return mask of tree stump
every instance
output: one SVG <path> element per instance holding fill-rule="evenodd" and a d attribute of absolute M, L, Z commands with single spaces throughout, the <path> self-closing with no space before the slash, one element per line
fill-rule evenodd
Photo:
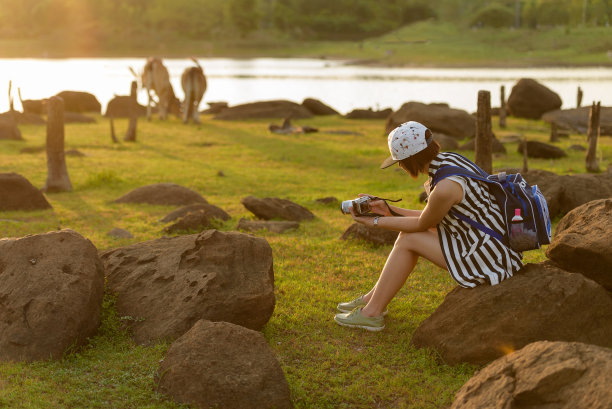
<path fill-rule="evenodd" d="M 500 128 L 506 128 L 506 118 L 507 114 L 506 109 L 505 88 L 504 84 L 500 88 L 500 101 L 499 120 L 499 124 Z"/>
<path fill-rule="evenodd" d="M 110 129 L 111 139 L 113 143 L 118 143 L 118 141 L 116 137 L 114 123 L 114 119 L 111 115 L 110 120 Z"/>
<path fill-rule="evenodd" d="M 129 111 L 129 125 L 124 140 L 130 142 L 136 142 L 136 132 L 138 115 L 137 106 L 137 85 L 136 81 L 132 81 L 131 86 L 130 96 Z"/>
<path fill-rule="evenodd" d="M 492 173 L 492 139 L 491 116 L 490 93 L 489 91 L 478 91 L 478 105 L 476 125 L 475 156 L 475 163 L 488 173 Z"/>
<path fill-rule="evenodd" d="M 558 128 L 556 124 L 557 123 L 552 122 L 551 124 L 550 141 L 551 142 L 557 142 L 559 141 Z"/>
<path fill-rule="evenodd" d="M 586 170 L 589 172 L 598 172 L 600 171 L 596 154 L 597 144 L 600 128 L 599 126 L 600 122 L 600 114 L 601 102 L 593 103 L 590 110 L 588 131 L 587 136 L 587 140 L 589 144 L 586 157 Z"/>
<path fill-rule="evenodd" d="M 48 115 L 47 122 L 46 150 L 47 154 L 47 163 L 48 173 L 46 183 L 42 190 L 46 192 L 50 192 L 71 191 L 72 187 L 68 173 L 65 159 L 64 146 L 64 102 L 62 98 L 53 95 L 47 102 Z"/>

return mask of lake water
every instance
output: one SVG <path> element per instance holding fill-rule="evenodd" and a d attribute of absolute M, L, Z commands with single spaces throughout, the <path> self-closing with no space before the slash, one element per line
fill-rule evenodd
<path fill-rule="evenodd" d="M 407 101 L 434 102 L 446 102 L 452 107 L 464 109 L 471 112 L 476 110 L 478 90 L 491 91 L 492 106 L 499 106 L 500 86 L 505 84 L 507 97 L 518 79 L 528 77 L 536 79 L 559 94 L 563 101 L 563 108 L 575 108 L 577 87 L 581 87 L 584 93 L 583 106 L 599 100 L 605 106 L 612 105 L 612 68 L 508 68 L 391 68 L 350 65 L 343 61 L 315 59 L 199 59 L 207 76 L 208 86 L 201 109 L 206 108 L 206 102 L 226 101 L 231 105 L 264 100 L 285 99 L 300 103 L 307 97 L 317 98 L 344 114 L 356 108 L 396 109 Z M 21 108 L 17 94 L 18 86 L 24 99 L 38 99 L 48 97 L 62 90 L 88 91 L 96 95 L 105 110 L 106 103 L 116 94 L 127 96 L 133 77 L 128 68 L 141 72 L 145 59 L 118 58 L 114 59 L 0 59 L 0 113 L 8 109 L 8 81 L 12 80 L 16 110 Z M 176 93 L 181 99 L 180 76 L 184 68 L 193 64 L 189 59 L 165 59 L 165 63 L 169 70 Z M 139 102 L 146 104 L 145 91 L 139 91 Z"/>

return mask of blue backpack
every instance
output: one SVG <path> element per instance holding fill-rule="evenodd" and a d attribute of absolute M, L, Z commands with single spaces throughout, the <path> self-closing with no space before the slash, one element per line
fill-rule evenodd
<path fill-rule="evenodd" d="M 551 238 L 551 222 L 546 200 L 536 185 L 530 186 L 519 173 L 515 174 L 508 174 L 502 172 L 491 176 L 474 164 L 479 171 L 479 174 L 457 166 L 444 166 L 438 169 L 432 181 L 432 188 L 441 180 L 450 176 L 463 176 L 484 182 L 488 184 L 499 205 L 506 224 L 506 231 L 503 236 L 478 222 L 467 217 L 462 214 L 451 209 L 450 213 L 454 216 L 502 242 L 506 246 L 518 252 L 537 249 L 546 244 L 550 244 Z M 517 220 L 516 215 L 520 212 L 521 220 Z"/>

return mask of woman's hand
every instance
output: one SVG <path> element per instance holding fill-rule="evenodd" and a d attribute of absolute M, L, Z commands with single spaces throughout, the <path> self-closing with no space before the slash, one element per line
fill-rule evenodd
<path fill-rule="evenodd" d="M 371 200 L 369 204 L 370 204 L 370 206 L 371 212 L 382 216 L 390 216 L 392 215 L 390 211 L 388 206 L 384 200 Z M 372 195 L 359 193 L 358 196 L 361 197 L 367 196 L 368 197 L 373 197 Z"/>
<path fill-rule="evenodd" d="M 361 216 L 357 216 L 354 210 L 351 206 L 350 211 L 350 213 L 354 221 L 358 223 L 362 224 L 366 226 L 373 227 L 373 217 Z"/>

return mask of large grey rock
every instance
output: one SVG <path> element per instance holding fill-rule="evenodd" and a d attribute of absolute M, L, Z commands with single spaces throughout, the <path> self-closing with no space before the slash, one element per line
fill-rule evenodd
<path fill-rule="evenodd" d="M 214 322 L 198 320 L 192 328 L 172 344 L 160 365 L 156 377 L 158 391 L 169 395 L 177 402 L 193 405 L 198 408 L 251 409 L 277 409 L 292 408 L 289 388 L 283 372 L 272 350 L 261 333 L 225 322 Z"/>
<path fill-rule="evenodd" d="M 457 393 L 451 409 L 511 408 L 572 409 L 584 408 L 595 409 L 608 409 L 612 407 L 612 350 L 582 343 L 573 343 L 540 341 L 530 344 L 516 352 L 500 358 L 475 374 Z"/>
<path fill-rule="evenodd" d="M 582 134 L 586 134 L 588 130 L 590 110 L 590 106 L 585 107 L 561 110 L 556 110 L 545 113 L 542 117 L 542 120 L 549 123 L 554 124 L 561 128 L 569 129 Z M 600 135 L 605 136 L 612 136 L 612 107 L 600 106 Z"/>
<path fill-rule="evenodd" d="M 559 95 L 542 84 L 533 79 L 527 78 L 522 78 L 514 85 L 508 98 L 507 105 L 509 113 L 515 117 L 534 119 L 540 119 L 544 113 L 558 109 L 562 106 L 562 101 Z"/>
<path fill-rule="evenodd" d="M 339 115 L 339 112 L 329 106 L 325 104 L 319 100 L 311 98 L 306 98 L 301 104 L 308 109 L 312 114 L 320 116 L 333 115 Z"/>
<path fill-rule="evenodd" d="M 544 264 L 528 264 L 519 273 L 495 286 L 482 285 L 472 289 L 457 287 L 449 293 L 439 308 L 417 328 L 412 339 L 414 346 L 433 348 L 445 362 L 452 365 L 464 362 L 480 365 L 487 363 L 502 356 L 509 351 L 520 349 L 529 343 L 542 340 L 589 343 L 612 348 L 612 299 L 603 287 L 579 274 L 573 274 Z"/>
<path fill-rule="evenodd" d="M 530 185 L 537 185 L 546 198 L 551 218 L 563 215 L 575 208 L 593 200 L 612 197 L 612 174 L 608 173 L 596 174 L 558 175 L 551 172 L 539 170 L 534 170 L 522 174 Z"/>
<path fill-rule="evenodd" d="M 348 119 L 387 119 L 393 112 L 391 108 L 387 108 L 382 110 L 378 110 L 374 111 L 371 107 L 367 109 L 355 109 L 343 116 Z"/>
<path fill-rule="evenodd" d="M 251 220 L 247 220 L 242 217 L 236 227 L 237 230 L 242 230 L 246 231 L 253 232 L 261 230 L 267 230 L 271 232 L 279 233 L 283 233 L 288 230 L 291 230 L 299 228 L 299 222 L 293 221 L 271 221 Z"/>
<path fill-rule="evenodd" d="M 88 338 L 94 336 L 100 324 L 100 316 L 104 286 L 103 269 L 95 245 L 72 230 L 63 230 L 15 239 L 0 239 L 0 361 L 28 361 L 60 358 L 69 348 L 85 344 Z"/>
<path fill-rule="evenodd" d="M 396 127 L 407 121 L 416 121 L 421 123 L 428 127 L 434 134 L 439 133 L 445 134 L 458 139 L 470 138 L 475 136 L 476 126 L 476 118 L 463 110 L 450 108 L 442 104 L 431 104 L 427 105 L 419 102 L 409 102 L 402 105 L 399 110 L 390 115 L 386 122 L 385 131 L 387 134 Z"/>
<path fill-rule="evenodd" d="M 214 116 L 213 119 L 228 120 L 260 119 L 264 118 L 289 118 L 293 119 L 310 118 L 314 115 L 308 109 L 301 105 L 290 101 L 280 100 L 274 100 L 272 101 L 263 101 L 233 106 L 224 109 Z"/>
<path fill-rule="evenodd" d="M 227 321 L 253 329 L 259 330 L 267 323 L 275 307 L 272 251 L 266 240 L 241 233 L 207 230 L 202 233 L 155 240 L 136 244 L 104 252 L 101 256 L 106 270 L 108 286 L 117 296 L 117 309 L 120 315 L 135 318 L 128 322 L 135 341 L 142 344 L 182 336 L 197 320 Z"/>
<path fill-rule="evenodd" d="M 0 140 L 23 140 L 21 132 L 14 121 L 8 120 L 0 120 Z"/>
<path fill-rule="evenodd" d="M 0 173 L 0 210 L 5 211 L 17 210 L 18 211 L 25 211 L 46 209 L 50 209 L 51 206 L 41 191 L 33 186 L 25 177 L 16 173 Z"/>
<path fill-rule="evenodd" d="M 274 198 L 258 198 L 251 196 L 243 198 L 241 202 L 247 210 L 251 211 L 255 216 L 261 219 L 268 220 L 277 218 L 280 219 L 292 221 L 298 221 L 314 219 L 314 214 L 306 208 L 296 203 L 286 199 Z"/>
<path fill-rule="evenodd" d="M 546 250 L 546 255 L 559 267 L 569 271 L 578 272 L 599 283 L 612 292 L 612 198 L 591 201 L 574 209 L 565 215 L 559 222 L 551 243 Z"/>
<path fill-rule="evenodd" d="M 203 211 L 208 218 L 215 219 L 219 219 L 225 221 L 229 220 L 232 217 L 226 212 L 220 208 L 211 204 L 205 203 L 198 203 L 194 204 L 185 206 L 173 211 L 164 217 L 161 222 L 165 223 L 173 221 L 182 218 L 188 214 L 192 212 Z"/>
<path fill-rule="evenodd" d="M 93 94 L 87 92 L 77 91 L 63 91 L 55 95 L 62 98 L 64 102 L 64 108 L 66 112 L 92 112 L 101 113 L 101 104 Z"/>
<path fill-rule="evenodd" d="M 363 240 L 378 245 L 387 245 L 394 244 L 398 236 L 399 232 L 384 229 L 371 227 L 358 223 L 353 223 L 344 232 L 341 237 L 342 240 L 354 239 Z"/>
<path fill-rule="evenodd" d="M 188 188 L 172 183 L 158 183 L 139 187 L 124 195 L 114 201 L 116 203 L 143 203 L 157 205 L 188 205 L 198 203 L 209 203 L 200 194 Z"/>
<path fill-rule="evenodd" d="M 130 112 L 131 100 L 131 96 L 119 96 L 115 95 L 108 103 L 104 117 L 115 118 L 129 118 L 131 114 Z M 136 110 L 137 116 L 146 116 L 146 107 L 137 103 Z"/>
<path fill-rule="evenodd" d="M 531 158 L 554 159 L 562 158 L 567 156 L 566 152 L 560 148 L 553 145 L 541 142 L 535 141 L 526 141 L 527 151 L 527 156 Z M 525 144 L 526 143 L 522 142 L 518 145 L 517 152 L 523 154 L 524 154 Z"/>
<path fill-rule="evenodd" d="M 506 154 L 506 149 L 504 145 L 498 139 L 494 138 L 492 140 L 492 152 L 495 153 Z M 461 150 L 465 150 L 474 151 L 475 149 L 475 138 L 469 140 L 462 145 L 457 149 Z"/>

